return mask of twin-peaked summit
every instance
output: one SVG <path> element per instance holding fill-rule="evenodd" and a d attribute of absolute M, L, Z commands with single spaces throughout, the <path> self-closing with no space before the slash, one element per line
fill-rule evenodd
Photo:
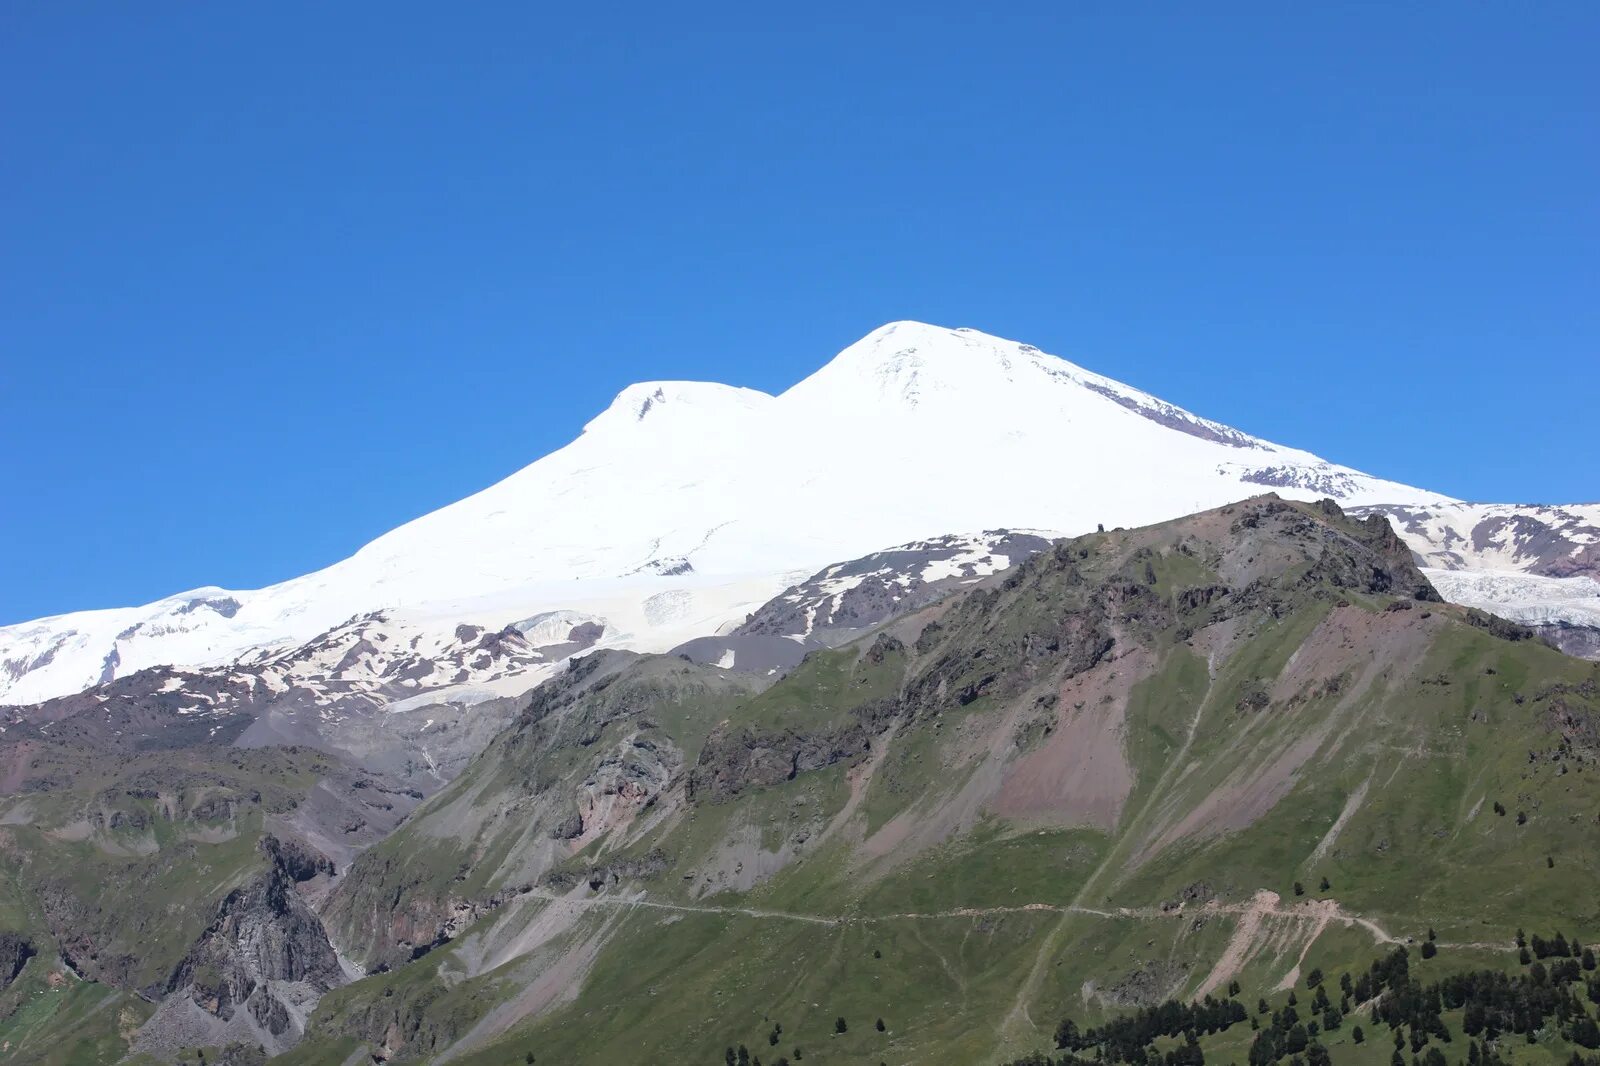
<path fill-rule="evenodd" d="M 650 382 L 628 387 L 570 444 L 477 494 L 397 528 L 324 571 L 255 591 L 209 590 L 140 607 L 66 615 L 0 629 L 0 702 L 29 703 L 153 665 L 193 666 L 228 662 L 264 648 L 293 646 L 353 617 L 381 610 L 411 630 L 474 624 L 493 630 L 560 608 L 597 620 L 610 644 L 661 649 L 736 621 L 805 572 L 917 538 L 1006 527 L 1078 533 L 1096 526 L 1141 526 L 1271 490 L 1292 498 L 1332 497 L 1342 504 L 1437 505 L 1447 497 L 1379 479 L 1223 426 L 1026 345 L 974 331 L 899 321 L 875 330 L 779 396 L 707 382 Z"/>

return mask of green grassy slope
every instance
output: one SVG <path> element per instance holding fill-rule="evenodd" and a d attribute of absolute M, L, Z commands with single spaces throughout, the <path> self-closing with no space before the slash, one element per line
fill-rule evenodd
<path fill-rule="evenodd" d="M 1502 962 L 1517 927 L 1600 937 L 1600 767 L 1595 763 L 1600 684 L 1595 666 L 1473 625 L 1461 610 L 1435 602 L 1386 525 L 1350 522 L 1330 509 L 1261 499 L 1166 525 L 1069 541 L 1009 575 L 844 648 L 818 654 L 765 693 L 668 688 L 673 726 L 645 700 L 604 718 L 597 740 L 571 745 L 553 731 L 518 755 L 505 737 L 456 786 L 358 867 L 339 899 L 350 947 L 395 968 L 331 995 L 312 1023 L 320 1040 L 362 1043 L 399 1060 L 607 1062 L 626 1055 L 647 1061 L 714 1062 L 741 1041 L 769 1062 L 801 1045 L 805 1062 L 994 1062 L 1044 1048 L 1064 1013 L 1090 1024 L 1168 996 L 1187 997 L 1237 981 L 1251 1002 L 1311 968 L 1361 967 L 1390 942 L 1436 930 L 1450 952 Z M 536 867 L 509 858 L 546 839 L 562 793 L 593 772 L 596 754 L 618 736 L 659 735 L 692 754 L 641 815 Z M 397 913 L 454 916 L 450 943 L 407 963 L 394 941 L 424 942 L 442 926 L 394 920 Z M 554 898 L 584 914 L 545 939 L 526 934 Z M 581 695 L 550 723 L 593 718 Z M 561 978 L 561 996 L 529 993 L 544 974 Z M 485 943 L 513 953 L 500 965 Z"/>

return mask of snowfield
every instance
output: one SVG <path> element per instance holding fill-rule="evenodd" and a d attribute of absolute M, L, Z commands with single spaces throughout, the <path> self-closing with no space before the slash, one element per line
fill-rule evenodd
<path fill-rule="evenodd" d="M 999 528 L 1052 530 L 1066 534 L 1159 521 L 1267 491 L 1302 500 L 1331 496 L 1344 505 L 1390 504 L 1422 509 L 1455 504 L 1449 497 L 1381 479 L 1222 426 L 1032 347 L 971 330 L 898 322 L 879 328 L 779 396 L 712 383 L 652 382 L 629 386 L 570 444 L 473 496 L 399 527 L 324 570 L 259 590 L 199 589 L 139 607 L 81 612 L 0 628 L 0 702 L 21 705 L 68 693 L 154 665 L 199 667 L 287 651 L 353 618 L 381 612 L 409 636 L 429 632 L 437 644 L 465 622 L 492 630 L 549 617 L 590 619 L 605 627 L 601 645 L 661 651 L 691 637 L 723 631 L 796 580 L 829 564 L 921 538 Z"/>

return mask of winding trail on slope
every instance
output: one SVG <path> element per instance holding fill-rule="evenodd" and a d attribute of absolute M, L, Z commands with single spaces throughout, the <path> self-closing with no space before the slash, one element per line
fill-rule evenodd
<path fill-rule="evenodd" d="M 1108 919 L 1150 920 L 1191 918 L 1197 915 L 1233 915 L 1258 922 L 1263 917 L 1295 918 L 1325 924 L 1336 923 L 1365 930 L 1380 944 L 1407 943 L 1408 938 L 1391 935 L 1376 920 L 1341 909 L 1333 900 L 1312 900 L 1290 905 L 1280 905 L 1274 893 L 1259 892 L 1250 900 L 1234 903 L 1211 902 L 1197 907 L 1126 907 L 1096 908 L 1078 904 L 1032 903 L 986 907 L 962 907 L 943 910 L 878 914 L 831 915 L 748 907 L 674 903 L 637 896 L 606 896 L 578 897 L 534 889 L 522 897 L 581 907 L 641 908 L 677 913 L 724 915 L 837 927 L 904 921 L 963 919 L 1022 914 L 1052 913 L 1063 915 L 1086 915 Z M 1510 944 L 1439 942 L 1441 948 L 1506 949 Z"/>

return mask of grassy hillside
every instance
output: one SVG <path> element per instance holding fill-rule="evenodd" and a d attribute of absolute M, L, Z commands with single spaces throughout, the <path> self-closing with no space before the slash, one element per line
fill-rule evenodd
<path fill-rule="evenodd" d="M 819 653 L 761 693 L 717 671 L 663 658 L 597 662 L 548 692 L 450 788 L 355 866 L 326 909 L 340 946 L 383 971 L 325 997 L 291 1062 L 338 1062 L 357 1049 L 394 1061 L 718 1062 L 741 1042 L 766 1062 L 996 1063 L 1051 1049 L 1063 1017 L 1087 1028 L 1167 1000 L 1238 993 L 1278 1009 L 1313 970 L 1356 974 L 1399 943 L 1411 943 L 1419 974 L 1458 967 L 1516 969 L 1516 929 L 1600 938 L 1600 673 L 1507 627 L 1438 602 L 1386 524 L 1266 497 L 1153 528 L 1085 536 L 845 647 Z M 1530 1044 L 1501 1037 L 1495 1051 L 1507 1062 L 1563 1058 L 1571 1049 L 1556 1027 Z M 1243 1062 L 1252 1040 L 1237 1026 L 1199 1041 L 1205 1057 Z M 1393 1048 L 1331 1036 L 1320 1044 L 1342 1062 L 1384 1061 Z M 1419 959 L 1430 927 L 1438 954 Z"/>

